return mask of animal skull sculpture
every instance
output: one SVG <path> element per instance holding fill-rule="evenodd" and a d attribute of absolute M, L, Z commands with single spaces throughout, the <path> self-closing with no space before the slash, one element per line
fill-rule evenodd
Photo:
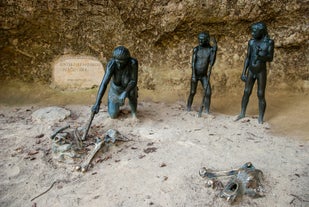
<path fill-rule="evenodd" d="M 264 189 L 262 183 L 261 183 L 263 179 L 263 175 L 262 171 L 257 169 L 253 166 L 251 162 L 246 162 L 242 167 L 228 171 L 218 171 L 216 172 L 209 169 L 203 168 L 199 171 L 200 176 L 204 178 L 208 178 L 208 186 L 216 187 L 213 185 L 221 186 L 220 197 L 225 198 L 231 203 L 235 201 L 237 197 L 243 195 L 247 195 L 254 198 L 259 197 L 264 197 Z M 218 181 L 218 177 L 231 177 L 227 184 L 224 186 L 221 181 Z"/>

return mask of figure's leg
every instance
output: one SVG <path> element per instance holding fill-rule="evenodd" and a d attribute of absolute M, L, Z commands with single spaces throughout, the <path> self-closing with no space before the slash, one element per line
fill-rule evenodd
<path fill-rule="evenodd" d="M 244 94 L 243 95 L 241 105 L 241 112 L 236 119 L 236 121 L 245 117 L 246 110 L 249 100 L 250 94 L 251 96 L 253 85 L 254 87 L 255 78 L 254 78 L 252 73 L 250 71 L 248 74 L 247 80 L 245 84 Z"/>
<path fill-rule="evenodd" d="M 190 92 L 187 103 L 187 111 L 191 111 L 191 107 L 192 105 L 193 99 L 196 93 L 197 83 L 197 81 L 191 81 L 191 85 Z"/>
<path fill-rule="evenodd" d="M 113 119 L 117 118 L 118 115 L 120 110 L 119 111 L 120 107 L 120 104 L 118 103 L 114 103 L 110 100 L 108 100 L 108 112 L 111 118 Z"/>
<path fill-rule="evenodd" d="M 202 83 L 204 90 L 205 95 L 205 99 L 203 100 L 205 108 L 205 113 L 209 114 L 210 109 L 211 97 L 211 86 L 209 81 L 208 83 L 206 82 L 210 80 L 207 80 L 207 77 L 203 77 L 202 82 Z"/>
<path fill-rule="evenodd" d="M 137 88 L 135 89 L 133 89 L 129 94 L 128 98 L 129 100 L 129 104 L 131 109 L 131 113 L 133 118 L 136 118 L 137 106 L 137 100 L 138 96 L 137 92 Z"/>
<path fill-rule="evenodd" d="M 258 74 L 258 78 L 257 76 L 258 82 L 258 87 L 257 94 L 259 102 L 259 116 L 258 121 L 261 125 L 263 123 L 264 115 L 266 107 L 265 92 L 267 77 L 266 70 Z"/>

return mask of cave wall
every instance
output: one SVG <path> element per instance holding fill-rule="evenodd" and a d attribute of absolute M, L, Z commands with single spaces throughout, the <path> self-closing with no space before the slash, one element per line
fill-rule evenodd
<path fill-rule="evenodd" d="M 248 41 L 251 37 L 249 28 L 252 23 L 258 21 L 263 21 L 267 24 L 270 37 L 275 40 L 275 54 L 273 62 L 268 65 L 268 86 L 274 90 L 288 89 L 303 91 L 309 89 L 309 23 L 309 0 L 303 0 L 169 0 L 53 0 L 1 0 L 0 5 L 0 54 L 1 68 L 0 75 L 2 80 L 17 79 L 29 82 L 38 80 L 50 84 L 52 71 L 51 63 L 57 58 L 65 54 L 88 55 L 98 58 L 104 66 L 111 56 L 113 49 L 119 45 L 124 45 L 129 48 L 131 55 L 139 60 L 139 88 L 154 94 L 162 94 L 168 92 L 176 95 L 187 93 L 190 85 L 192 48 L 197 45 L 197 34 L 202 31 L 207 31 L 217 39 L 218 43 L 217 59 L 213 71 L 211 79 L 214 92 L 233 91 L 238 92 L 243 86 L 240 77 L 244 61 Z"/>

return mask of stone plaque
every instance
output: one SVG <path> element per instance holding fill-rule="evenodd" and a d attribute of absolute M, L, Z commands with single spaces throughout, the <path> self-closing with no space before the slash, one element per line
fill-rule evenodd
<path fill-rule="evenodd" d="M 57 88 L 66 89 L 88 89 L 100 85 L 102 79 L 104 74 L 104 70 L 102 65 L 100 61 L 94 57 L 86 56 L 63 56 L 56 60 L 53 66 L 53 78 L 52 86 Z"/>

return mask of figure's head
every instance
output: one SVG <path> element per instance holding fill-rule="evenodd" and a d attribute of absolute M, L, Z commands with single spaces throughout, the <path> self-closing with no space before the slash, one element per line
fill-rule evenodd
<path fill-rule="evenodd" d="M 267 28 L 265 23 L 261 22 L 257 22 L 257 23 L 252 24 L 251 29 L 252 35 L 254 39 L 261 39 L 266 36 L 268 36 Z"/>
<path fill-rule="evenodd" d="M 130 53 L 128 49 L 126 47 L 122 46 L 119 46 L 115 48 L 113 52 L 113 57 L 115 60 L 118 67 L 121 68 L 126 65 L 128 61 L 130 58 Z"/>
<path fill-rule="evenodd" d="M 209 45 L 210 37 L 208 33 L 206 32 L 201 32 L 200 34 L 199 32 L 198 38 L 199 44 L 200 46 L 204 46 Z"/>

